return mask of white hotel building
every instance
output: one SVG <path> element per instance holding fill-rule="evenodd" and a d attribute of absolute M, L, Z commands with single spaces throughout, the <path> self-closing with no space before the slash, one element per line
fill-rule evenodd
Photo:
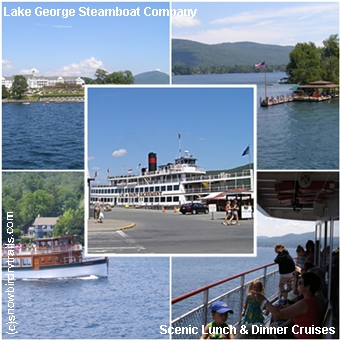
<path fill-rule="evenodd" d="M 63 83 L 80 85 L 84 88 L 85 82 L 82 78 L 78 77 L 67 76 L 63 77 L 62 76 L 56 77 L 55 76 L 47 77 L 42 76 L 22 75 L 26 78 L 27 82 L 29 88 L 41 88 L 47 86 L 55 86 L 57 82 L 58 83 Z M 7 89 L 11 89 L 14 80 L 14 76 L 2 76 L 2 84 L 3 86 L 4 84 Z"/>

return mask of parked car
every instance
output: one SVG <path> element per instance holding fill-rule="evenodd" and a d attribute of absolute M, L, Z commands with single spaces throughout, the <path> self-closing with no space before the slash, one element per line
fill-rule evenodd
<path fill-rule="evenodd" d="M 182 205 L 181 204 L 180 211 L 183 214 L 189 213 L 196 214 L 200 212 L 207 214 L 209 213 L 209 211 L 207 207 L 199 203 L 186 203 Z"/>

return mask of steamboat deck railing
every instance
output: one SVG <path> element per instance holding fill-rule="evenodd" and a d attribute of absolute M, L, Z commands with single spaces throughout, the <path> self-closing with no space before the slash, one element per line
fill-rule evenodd
<path fill-rule="evenodd" d="M 190 311 L 172 320 L 172 327 L 197 327 L 201 332 L 202 326 L 211 321 L 210 307 L 215 301 L 219 300 L 227 303 L 230 308 L 234 310 L 234 314 L 229 314 L 228 319 L 228 323 L 234 325 L 240 324 L 242 310 L 247 294 L 248 287 L 250 282 L 256 279 L 262 280 L 265 290 L 265 295 L 270 301 L 278 298 L 279 291 L 278 286 L 279 276 L 277 263 L 271 263 L 252 269 L 200 288 L 178 297 L 172 299 L 173 315 L 175 304 L 181 304 L 188 299 L 196 296 L 198 302 L 202 301 L 203 303 Z M 233 289 L 227 291 L 216 297 L 209 299 L 211 290 L 227 283 L 233 284 Z M 172 338 L 198 338 L 198 335 L 173 334 Z M 234 284 L 238 279 L 240 284 Z M 201 295 L 203 297 L 197 297 Z"/>

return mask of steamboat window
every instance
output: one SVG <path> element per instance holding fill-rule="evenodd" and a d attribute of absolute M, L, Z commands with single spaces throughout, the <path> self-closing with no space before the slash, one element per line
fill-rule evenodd
<path fill-rule="evenodd" d="M 156 186 L 155 189 L 155 191 L 160 191 L 160 186 Z"/>
<path fill-rule="evenodd" d="M 178 196 L 174 196 L 173 198 L 173 202 L 178 202 L 179 201 L 179 197 Z"/>
<path fill-rule="evenodd" d="M 153 192 L 154 191 L 154 187 L 152 187 L 154 186 L 150 187 L 150 192 Z"/>
<path fill-rule="evenodd" d="M 149 200 L 150 203 L 153 203 L 154 202 L 154 198 L 152 197 L 150 197 Z"/>
<path fill-rule="evenodd" d="M 142 191 L 143 193 L 143 188 L 141 186 L 139 189 L 140 194 Z"/>
<path fill-rule="evenodd" d="M 161 186 L 161 191 L 165 191 L 166 190 L 166 186 Z"/>
<path fill-rule="evenodd" d="M 168 185 L 167 187 L 167 191 L 172 191 L 172 187 L 174 187 L 172 185 Z"/>
<path fill-rule="evenodd" d="M 148 186 L 147 188 L 146 186 L 144 189 L 144 192 L 148 192 L 149 190 Z"/>
<path fill-rule="evenodd" d="M 155 201 L 157 204 L 160 200 L 160 198 L 159 197 L 155 197 Z"/>
<path fill-rule="evenodd" d="M 174 185 L 174 190 L 176 190 L 174 191 L 179 190 L 179 185 Z"/>
<path fill-rule="evenodd" d="M 146 196 L 144 199 L 144 203 L 147 203 L 148 202 L 148 198 Z"/>
<path fill-rule="evenodd" d="M 165 202 L 165 197 L 161 197 L 161 202 Z"/>
<path fill-rule="evenodd" d="M 118 190 L 119 195 L 121 192 L 122 194 L 122 189 L 120 187 Z"/>
<path fill-rule="evenodd" d="M 12 263 L 10 260 L 9 264 L 12 264 L 13 267 L 19 267 L 20 265 L 20 259 L 16 258 L 15 258 Z"/>
<path fill-rule="evenodd" d="M 167 197 L 167 202 L 172 202 L 172 197 Z"/>
<path fill-rule="evenodd" d="M 31 258 L 22 258 L 22 266 L 30 266 L 32 265 L 31 260 Z"/>

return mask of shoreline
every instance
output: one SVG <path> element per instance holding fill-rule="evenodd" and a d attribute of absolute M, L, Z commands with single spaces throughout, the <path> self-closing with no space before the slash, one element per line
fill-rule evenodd
<path fill-rule="evenodd" d="M 23 100 L 7 99 L 3 99 L 1 103 L 12 103 L 16 104 L 29 103 L 40 103 L 44 104 L 53 103 L 84 103 L 84 97 L 53 97 L 52 99 L 44 98 L 42 98 L 38 100 L 31 100 L 27 99 Z"/>

